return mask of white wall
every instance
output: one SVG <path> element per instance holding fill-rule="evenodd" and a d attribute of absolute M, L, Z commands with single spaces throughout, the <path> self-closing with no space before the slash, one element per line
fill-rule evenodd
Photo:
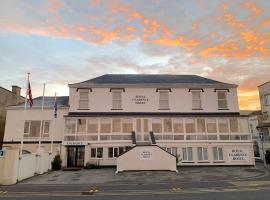
<path fill-rule="evenodd" d="M 4 167 L 5 157 L 1 157 L 0 155 L 0 184 L 1 186 L 2 182 L 4 170 L 3 171 Z"/>
<path fill-rule="evenodd" d="M 36 154 L 26 154 L 22 156 L 20 161 L 19 162 L 19 170 L 18 179 L 19 181 L 30 177 L 34 176 L 36 171 Z"/>
<path fill-rule="evenodd" d="M 163 170 L 176 171 L 177 173 L 176 164 L 176 158 L 157 146 L 137 146 L 132 149 L 121 156 L 120 155 L 117 159 L 117 172 L 135 170 Z M 144 157 L 143 152 L 149 153 L 149 155 Z"/>
<path fill-rule="evenodd" d="M 42 140 L 49 140 L 50 142 L 50 138 L 53 132 L 54 132 L 54 141 L 62 141 L 63 139 L 64 125 L 64 117 L 62 117 L 68 113 L 68 109 L 67 108 L 58 110 L 58 117 L 56 120 L 55 127 L 54 129 L 53 122 L 54 118 L 53 113 L 53 109 L 44 109 L 43 113 L 40 109 L 31 108 L 33 109 L 28 109 L 25 113 L 23 109 L 8 109 L 7 111 L 6 124 L 4 137 L 4 141 L 20 141 L 24 131 L 24 121 L 27 120 L 50 120 L 50 137 L 48 138 L 42 138 Z M 25 138 L 24 141 L 32 140 L 39 140 L 39 138 L 34 139 L 32 138 Z"/>
<path fill-rule="evenodd" d="M 201 93 L 201 97 L 202 105 L 203 110 L 192 110 L 192 101 L 191 92 L 188 92 L 189 88 L 172 88 L 172 92 L 169 92 L 169 98 L 170 110 L 159 110 L 159 94 L 156 90 L 156 88 L 125 88 L 125 92 L 122 92 L 122 106 L 123 110 L 113 112 L 225 112 L 239 112 L 238 105 L 237 92 L 237 88 L 230 88 L 230 92 L 227 93 L 227 98 L 228 106 L 229 110 L 222 111 L 218 110 L 217 99 L 217 94 L 214 90 L 214 88 L 204 88 L 204 92 Z M 112 112 L 112 99 L 110 88 L 92 88 L 92 92 L 89 92 L 89 110 L 78 110 L 79 98 L 79 93 L 76 88 L 70 88 L 70 112 Z M 142 95 L 149 99 L 145 104 L 137 104 L 132 100 L 138 95 Z"/>

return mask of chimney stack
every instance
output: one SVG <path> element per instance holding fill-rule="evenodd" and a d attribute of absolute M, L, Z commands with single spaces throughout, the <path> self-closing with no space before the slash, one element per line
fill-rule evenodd
<path fill-rule="evenodd" d="M 19 86 L 13 85 L 12 88 L 12 92 L 16 97 L 16 104 L 19 104 L 20 103 L 20 99 L 21 93 L 20 95 L 21 91 L 21 88 Z"/>

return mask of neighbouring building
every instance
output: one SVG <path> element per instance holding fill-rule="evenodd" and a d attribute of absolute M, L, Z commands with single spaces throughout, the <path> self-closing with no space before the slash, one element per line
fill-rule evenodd
<path fill-rule="evenodd" d="M 126 75 L 110 74 L 73 84 L 69 84 L 69 97 L 58 97 L 59 104 L 58 117 L 54 120 L 53 97 L 45 97 L 45 109 L 41 110 L 42 97 L 34 99 L 34 108 L 28 108 L 24 115 L 23 105 L 11 106 L 8 109 L 4 143 L 6 147 L 11 146 L 19 146 L 23 135 L 24 149 L 35 152 L 40 138 L 42 146 L 49 150 L 52 140 L 54 153 L 60 153 L 63 161 L 63 166 L 72 167 L 81 167 L 92 163 L 103 166 L 113 166 L 117 164 L 117 160 L 121 157 L 121 163 L 130 162 L 129 165 L 143 159 L 153 159 L 151 151 L 143 153 L 142 157 L 132 160 L 132 156 L 137 155 L 135 151 L 129 156 L 119 156 L 126 155 L 136 147 L 147 148 L 155 145 L 162 148 L 170 156 L 175 156 L 180 160 L 179 165 L 254 165 L 253 144 L 248 125 L 248 118 L 240 116 L 237 93 L 237 85 L 225 83 L 194 75 Z"/>
<path fill-rule="evenodd" d="M 6 107 L 11 105 L 15 105 L 24 102 L 24 101 L 25 98 L 20 95 L 21 89 L 20 87 L 16 86 L 12 86 L 12 91 L 10 91 L 2 87 L 0 87 L 0 150 L 2 147 L 2 145 L 4 133 L 5 128 L 6 114 Z"/>
<path fill-rule="evenodd" d="M 265 150 L 270 149 L 270 81 L 258 86 L 260 99 L 261 108 L 262 118 L 262 123 L 257 126 L 257 128 L 259 131 L 264 133 L 264 148 Z"/>
<path fill-rule="evenodd" d="M 253 145 L 254 155 L 257 159 L 258 158 L 262 159 L 262 145 L 260 141 L 259 134 L 258 126 L 262 125 L 263 121 L 261 110 L 241 110 L 240 113 L 242 117 L 247 117 L 249 126 L 249 131 L 250 131 L 253 142 Z"/>

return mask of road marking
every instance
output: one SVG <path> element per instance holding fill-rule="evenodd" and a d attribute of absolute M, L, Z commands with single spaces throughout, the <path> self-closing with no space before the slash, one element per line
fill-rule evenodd
<path fill-rule="evenodd" d="M 174 192 L 181 191 L 182 191 L 182 189 L 178 187 L 177 188 L 175 187 L 170 190 Z"/>

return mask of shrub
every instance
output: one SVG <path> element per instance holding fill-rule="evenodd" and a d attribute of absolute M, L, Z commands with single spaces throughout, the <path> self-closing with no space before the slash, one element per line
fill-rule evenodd
<path fill-rule="evenodd" d="M 52 166 L 52 170 L 60 170 L 61 168 L 62 161 L 60 157 L 60 155 L 57 155 L 53 158 L 55 159 L 51 162 Z"/>

